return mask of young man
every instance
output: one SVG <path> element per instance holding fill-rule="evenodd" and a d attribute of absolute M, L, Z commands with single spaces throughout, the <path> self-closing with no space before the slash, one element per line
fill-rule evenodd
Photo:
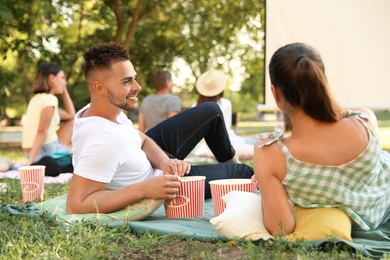
<path fill-rule="evenodd" d="M 179 97 L 173 94 L 173 83 L 172 78 L 170 73 L 166 71 L 157 71 L 153 76 L 152 80 L 155 93 L 145 97 L 141 103 L 138 116 L 138 122 L 139 128 L 138 128 L 141 132 L 145 132 L 166 119 L 171 117 L 181 112 L 181 101 Z"/>
<path fill-rule="evenodd" d="M 183 160 L 203 137 L 219 162 L 228 162 L 236 155 L 227 134 L 222 113 L 217 104 L 210 102 L 185 111 L 160 123 L 145 134 L 135 129 L 123 112 L 137 109 L 137 96 L 141 88 L 136 79 L 136 73 L 127 53 L 119 44 L 107 43 L 93 47 L 84 54 L 85 61 L 82 68 L 91 97 L 91 103 L 77 112 L 74 123 L 73 148 L 73 157 L 74 173 L 68 190 L 67 213 L 87 213 L 96 212 L 107 213 L 122 209 L 145 198 L 160 199 L 174 199 L 178 190 L 181 175 L 199 175 L 206 176 L 206 199 L 211 196 L 208 182 L 215 179 L 240 178 L 251 178 L 254 169 L 246 165 L 236 164 L 222 164 L 198 166 L 191 166 Z"/>

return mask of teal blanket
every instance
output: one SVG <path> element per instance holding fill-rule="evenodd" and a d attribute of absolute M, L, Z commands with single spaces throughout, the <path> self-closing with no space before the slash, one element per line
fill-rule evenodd
<path fill-rule="evenodd" d="M 228 240 L 219 234 L 210 223 L 209 220 L 214 217 L 214 213 L 211 199 L 205 201 L 205 215 L 203 218 L 189 219 L 169 219 L 165 218 L 165 214 L 164 207 L 161 207 L 150 216 L 142 221 L 133 221 L 131 224 L 132 229 L 138 231 L 147 231 L 161 235 L 174 234 L 200 240 Z M 357 227 L 353 227 L 352 234 L 353 242 L 340 239 L 332 239 L 332 243 L 343 243 L 353 248 L 358 252 L 368 257 L 379 258 L 385 254 L 390 255 L 390 221 L 374 230 L 365 231 Z M 322 244 L 329 243 L 329 241 L 323 240 L 318 240 L 307 242 L 310 246 L 321 246 Z M 124 223 L 112 223 L 112 228 Z"/>
<path fill-rule="evenodd" d="M 205 201 L 205 216 L 201 218 L 185 219 L 166 219 L 163 205 L 155 211 L 152 215 L 141 221 L 134 221 L 130 223 L 131 227 L 134 231 L 155 233 L 159 235 L 176 235 L 179 237 L 188 237 L 202 241 L 229 240 L 219 234 L 210 223 L 209 220 L 214 217 L 213 207 L 211 199 Z M 346 241 L 341 239 L 332 239 L 331 243 L 342 243 L 349 246 L 358 252 L 366 256 L 374 258 L 379 258 L 385 254 L 390 255 L 390 221 L 374 230 L 365 231 L 357 227 L 353 227 L 352 234 L 353 242 Z M 42 213 L 34 207 L 34 203 L 22 207 L 14 204 L 5 204 L 0 206 L 0 213 L 6 211 L 12 214 L 25 214 L 26 210 L 34 217 Z M 317 247 L 330 242 L 322 239 L 315 241 L 307 242 L 309 246 Z M 114 221 L 108 224 L 110 228 L 116 228 L 126 223 L 119 221 Z M 256 241 L 260 243 L 263 241 Z"/>

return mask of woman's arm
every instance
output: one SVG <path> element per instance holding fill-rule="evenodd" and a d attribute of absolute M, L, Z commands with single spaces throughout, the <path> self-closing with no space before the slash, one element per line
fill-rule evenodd
<path fill-rule="evenodd" d="M 38 127 L 37 133 L 34 140 L 27 163 L 27 165 L 29 165 L 34 162 L 36 156 L 43 145 L 47 137 L 48 130 L 54 113 L 54 106 L 49 106 L 42 109 Z"/>
<path fill-rule="evenodd" d="M 62 95 L 61 94 L 62 98 L 64 107 L 63 109 L 59 108 L 58 109 L 60 117 L 60 119 L 65 121 L 69 120 L 73 120 L 76 112 L 75 109 L 73 102 L 66 88 L 65 89 Z"/>
<path fill-rule="evenodd" d="M 260 148 L 257 147 L 264 141 L 262 140 L 258 142 L 257 141 L 254 152 L 254 168 L 255 176 L 261 195 L 263 208 L 264 224 L 268 231 L 272 234 L 289 234 L 293 232 L 295 227 L 295 219 L 288 201 L 288 196 L 283 184 L 282 183 L 282 178 L 284 178 L 286 170 L 286 163 L 284 157 L 276 143 Z"/>

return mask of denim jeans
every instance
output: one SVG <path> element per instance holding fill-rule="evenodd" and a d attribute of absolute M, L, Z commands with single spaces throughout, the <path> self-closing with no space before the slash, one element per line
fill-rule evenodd
<path fill-rule="evenodd" d="M 167 119 L 146 132 L 146 135 L 153 139 L 171 158 L 185 159 L 198 143 L 204 138 L 207 144 L 214 155 L 218 162 L 225 162 L 230 160 L 235 156 L 235 151 L 231 144 L 225 125 L 223 115 L 217 103 L 213 102 L 207 102 L 184 111 L 173 117 Z M 250 178 L 253 174 L 253 169 L 247 165 L 243 164 L 213 164 L 209 165 L 197 165 L 191 167 L 190 176 L 206 176 L 205 198 L 210 198 L 211 196 L 209 181 L 220 179 L 245 178 Z"/>
<path fill-rule="evenodd" d="M 34 160 L 35 163 L 44 157 L 56 152 L 61 152 L 65 153 L 68 152 L 68 148 L 57 140 L 53 142 L 48 144 L 44 144 L 39 151 Z M 29 158 L 30 154 L 25 152 L 26 157 Z"/>

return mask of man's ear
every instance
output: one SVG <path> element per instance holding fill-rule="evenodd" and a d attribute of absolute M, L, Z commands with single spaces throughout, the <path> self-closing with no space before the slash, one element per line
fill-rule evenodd
<path fill-rule="evenodd" d="M 165 90 L 166 89 L 170 89 L 170 84 L 168 80 L 167 80 L 164 85 Z"/>
<path fill-rule="evenodd" d="M 95 80 L 93 84 L 93 88 L 95 92 L 99 95 L 105 96 L 106 94 L 106 88 L 105 88 L 103 83 L 99 80 Z"/>

